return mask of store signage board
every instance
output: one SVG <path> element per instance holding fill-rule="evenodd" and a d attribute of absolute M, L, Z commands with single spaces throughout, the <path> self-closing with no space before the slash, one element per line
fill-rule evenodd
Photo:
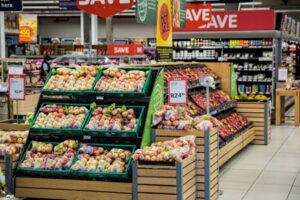
<path fill-rule="evenodd" d="M 176 28 L 185 27 L 186 23 L 186 0 L 172 0 L 172 23 L 174 28 Z"/>
<path fill-rule="evenodd" d="M 172 31 L 173 33 L 172 24 L 172 19 L 171 4 L 171 0 L 158 0 L 157 18 L 156 33 L 156 38 L 157 58 L 158 62 L 168 62 L 172 61 Z"/>
<path fill-rule="evenodd" d="M 187 18 L 186 23 L 186 27 L 197 29 L 197 28 L 205 25 L 211 21 L 212 13 L 212 5 L 210 4 L 193 4 L 189 3 L 188 5 L 187 3 L 187 10 L 186 14 Z"/>
<path fill-rule="evenodd" d="M 37 43 L 37 30 L 38 24 L 37 19 L 37 15 L 33 14 L 19 14 L 19 42 L 22 43 Z"/>
<path fill-rule="evenodd" d="M 12 100 L 25 100 L 25 76 L 24 74 L 18 75 L 20 74 L 9 74 L 9 98 Z"/>
<path fill-rule="evenodd" d="M 144 24 L 156 25 L 157 9 L 157 0 L 137 0 L 136 3 L 136 17 L 137 23 Z"/>
<path fill-rule="evenodd" d="M 203 32 L 230 31 L 250 31 L 275 30 L 275 12 L 272 10 L 264 10 L 242 11 L 212 11 L 209 22 L 202 19 L 207 19 L 207 14 L 205 14 L 203 6 L 199 6 L 202 4 L 193 4 L 187 3 L 187 19 L 185 28 L 176 28 L 173 32 L 178 32 L 199 31 Z"/>
<path fill-rule="evenodd" d="M 144 53 L 144 46 L 140 44 L 109 44 L 107 47 L 108 55 L 115 55 L 124 56 L 129 55 L 127 56 L 134 55 L 143 55 Z"/>
<path fill-rule="evenodd" d="M 187 102 L 187 81 L 186 77 L 173 77 L 175 78 L 170 78 L 168 81 L 168 103 L 172 105 L 177 104 L 186 104 Z"/>
<path fill-rule="evenodd" d="M 287 68 L 279 68 L 278 71 L 278 81 L 286 81 L 288 78 L 288 72 Z"/>
<path fill-rule="evenodd" d="M 0 0 L 0 12 L 3 11 L 22 11 L 23 7 L 23 3 L 22 0 Z"/>
<path fill-rule="evenodd" d="M 20 75 L 23 74 L 24 62 L 18 61 L 9 61 L 8 63 L 7 61 L 8 74 L 16 74 Z"/>
<path fill-rule="evenodd" d="M 59 0 L 59 6 L 60 10 L 69 11 L 74 11 L 78 10 L 77 6 L 76 5 L 76 0 Z"/>
<path fill-rule="evenodd" d="M 78 9 L 81 10 L 85 11 L 88 13 L 96 15 L 100 17 L 105 18 L 111 17 L 118 13 L 119 13 L 132 7 L 134 3 L 134 0 L 77 0 L 76 3 Z"/>

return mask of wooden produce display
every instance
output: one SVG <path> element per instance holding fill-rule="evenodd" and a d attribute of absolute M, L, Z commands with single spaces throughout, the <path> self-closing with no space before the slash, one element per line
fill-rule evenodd
<path fill-rule="evenodd" d="M 255 128 L 253 127 L 236 137 L 219 150 L 219 163 L 221 167 L 224 163 L 225 163 L 231 158 L 235 155 L 241 150 L 253 141 L 255 140 Z"/>
<path fill-rule="evenodd" d="M 132 200 L 132 183 L 118 182 L 94 181 L 78 180 L 58 179 L 44 178 L 22 177 L 16 177 L 16 196 L 21 197 L 41 199 L 68 199 L 72 200 L 76 199 L 87 200 L 110 200 L 114 199 L 123 200 Z"/>
<path fill-rule="evenodd" d="M 190 135 L 195 135 L 196 137 L 196 188 L 197 192 L 196 193 L 196 199 L 205 199 L 216 200 L 218 197 L 218 139 L 218 135 L 215 129 L 209 132 L 195 131 L 168 130 L 162 129 L 155 129 L 153 136 L 153 141 L 164 141 L 169 140 L 183 136 Z"/>
<path fill-rule="evenodd" d="M 192 200 L 196 199 L 196 163 L 195 156 L 185 159 L 181 162 L 169 163 L 155 163 L 151 162 L 145 163 L 139 163 L 138 161 L 134 161 L 133 166 L 133 182 L 136 186 L 133 192 L 133 200 L 150 200 L 154 199 L 175 200 Z"/>
<path fill-rule="evenodd" d="M 253 144 L 263 145 L 267 145 L 270 143 L 271 137 L 271 121 L 270 110 L 269 101 L 259 102 L 254 102 L 248 101 L 250 102 L 238 102 L 237 104 L 237 108 L 236 110 L 244 116 L 251 122 L 252 122 L 254 127 L 255 127 L 255 138 L 253 142 Z"/>

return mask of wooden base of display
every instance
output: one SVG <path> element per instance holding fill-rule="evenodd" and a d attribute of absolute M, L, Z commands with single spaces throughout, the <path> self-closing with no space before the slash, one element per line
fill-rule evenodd
<path fill-rule="evenodd" d="M 196 200 L 196 163 L 195 156 L 186 159 L 181 162 L 177 162 L 171 165 L 168 163 L 152 164 L 154 163 L 145 164 L 134 161 L 133 166 L 133 175 L 136 171 L 136 175 L 132 178 L 136 181 L 132 181 L 137 185 L 136 189 L 133 193 L 133 200 L 150 200 L 154 199 L 179 200 Z"/>
<path fill-rule="evenodd" d="M 43 178 L 21 177 L 16 177 L 16 197 L 30 198 L 45 199 L 69 199 L 92 200 L 132 200 L 132 183 L 118 182 L 93 181 L 79 180 L 57 179 Z"/>
<path fill-rule="evenodd" d="M 189 131 L 171 130 L 157 129 L 153 135 L 153 141 L 164 141 L 169 140 L 183 136 L 190 135 L 196 135 L 196 153 L 197 151 L 196 162 L 196 173 L 197 199 L 205 199 L 216 200 L 218 197 L 218 139 L 218 135 L 216 129 L 206 133 L 201 131 Z"/>
<path fill-rule="evenodd" d="M 219 150 L 219 162 L 220 166 L 221 166 L 236 154 L 245 147 L 253 141 L 255 140 L 255 128 L 250 128 L 245 132 L 238 136 L 228 143 L 223 147 Z"/>
<path fill-rule="evenodd" d="M 13 115 L 26 115 L 30 112 L 34 112 L 39 100 L 40 94 L 30 94 L 25 96 L 25 100 L 23 101 L 13 101 Z"/>
<path fill-rule="evenodd" d="M 238 102 L 236 110 L 244 116 L 250 121 L 252 122 L 255 128 L 255 139 L 252 144 L 259 144 L 266 145 L 270 143 L 271 137 L 271 122 L 270 109 L 269 102 Z"/>

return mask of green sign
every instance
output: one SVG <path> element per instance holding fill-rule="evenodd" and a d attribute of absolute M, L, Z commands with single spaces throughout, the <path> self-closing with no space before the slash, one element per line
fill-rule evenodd
<path fill-rule="evenodd" d="M 142 148 L 151 144 L 152 120 L 153 114 L 158 111 L 164 103 L 164 70 L 162 69 L 159 73 L 155 82 L 152 92 L 148 109 L 147 116 L 145 123 L 145 127 L 144 129 L 142 142 L 141 147 Z"/>
<path fill-rule="evenodd" d="M 136 3 L 136 19 L 138 23 L 145 24 L 149 24 L 154 25 L 156 24 L 157 10 L 157 0 L 137 0 Z"/>
<path fill-rule="evenodd" d="M 233 96 L 233 97 L 238 95 L 237 90 L 237 77 L 233 66 L 231 63 L 230 67 L 231 71 L 231 96 Z"/>
<path fill-rule="evenodd" d="M 185 27 L 186 23 L 186 0 L 172 0 L 172 13 L 173 27 L 176 28 Z"/>

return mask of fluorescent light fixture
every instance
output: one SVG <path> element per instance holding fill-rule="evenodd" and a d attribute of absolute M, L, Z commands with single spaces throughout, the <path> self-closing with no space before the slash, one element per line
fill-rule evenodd
<path fill-rule="evenodd" d="M 249 5 L 262 5 L 262 2 L 243 2 L 239 3 L 240 6 Z"/>
<path fill-rule="evenodd" d="M 241 8 L 241 10 L 270 10 L 270 7 L 256 7 L 254 8 Z"/>
<path fill-rule="evenodd" d="M 212 3 L 212 6 L 215 7 L 224 7 L 225 5 L 225 3 Z"/>
<path fill-rule="evenodd" d="M 300 12 L 300 9 L 287 9 L 285 10 L 275 10 L 276 13 L 282 13 L 295 12 Z"/>
<path fill-rule="evenodd" d="M 225 8 L 212 8 L 212 11 L 225 11 Z"/>

